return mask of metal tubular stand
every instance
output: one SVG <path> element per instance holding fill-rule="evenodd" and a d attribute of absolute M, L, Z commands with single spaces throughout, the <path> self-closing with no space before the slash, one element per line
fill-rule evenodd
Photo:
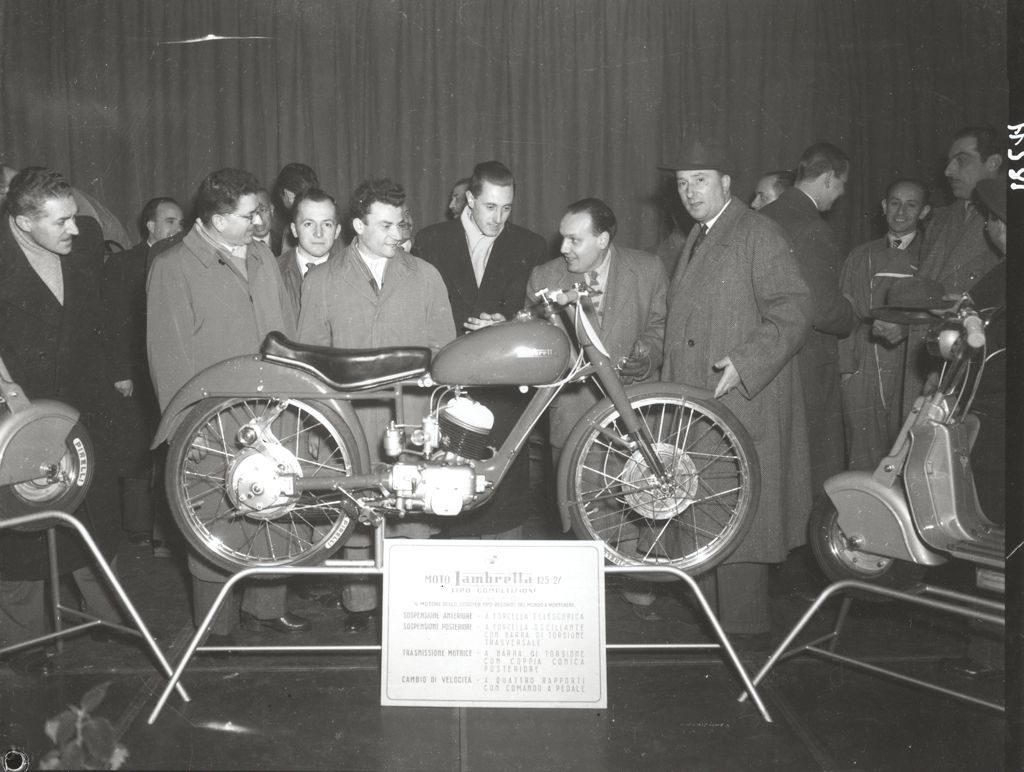
<path fill-rule="evenodd" d="M 381 652 L 382 644 L 356 645 L 300 645 L 204 646 L 200 645 L 220 608 L 236 584 L 252 577 L 330 575 L 384 575 L 384 527 L 374 528 L 374 560 L 326 560 L 323 566 L 308 567 L 250 568 L 237 572 L 225 583 L 181 657 L 169 681 L 146 722 L 151 725 L 156 721 L 172 691 L 196 652 L 222 652 L 226 651 L 319 653 L 340 651 Z M 604 574 L 670 574 L 684 581 L 694 593 L 702 610 L 710 622 L 720 643 L 698 644 L 605 644 L 608 650 L 682 650 L 723 648 L 765 721 L 770 723 L 772 720 L 755 688 L 718 621 L 693 578 L 676 568 L 651 566 L 635 567 L 604 566 Z"/>
<path fill-rule="evenodd" d="M 52 611 L 55 631 L 51 633 L 0 649 L 0 655 L 52 640 L 56 642 L 58 651 L 62 651 L 63 638 L 94 627 L 105 626 L 120 632 L 141 637 L 146 643 L 166 676 L 172 676 L 172 669 L 134 606 L 89 533 L 81 523 L 68 514 L 57 511 L 46 511 L 21 516 L 0 521 L 0 530 L 26 525 L 48 524 L 47 531 Z M 123 626 L 62 605 L 60 600 L 55 528 L 60 524 L 75 530 L 93 556 L 108 585 L 132 620 L 134 627 Z M 75 617 L 86 621 L 66 628 L 62 625 L 64 615 Z M 174 683 L 184 702 L 190 701 L 190 697 L 180 683 Z"/>
<path fill-rule="evenodd" d="M 975 705 L 1005 713 L 1005 706 L 988 701 L 855 658 L 834 653 L 854 597 L 844 597 L 832 632 L 791 649 L 794 640 L 830 598 L 848 592 L 864 592 L 933 609 L 940 612 L 983 621 L 1005 628 L 1005 611 L 1002 603 L 929 585 L 922 585 L 910 592 L 881 587 L 855 580 L 847 580 L 834 583 L 821 592 L 817 598 L 770 657 L 752 681 L 756 687 L 776 664 L 805 652 L 867 672 L 968 702 Z M 741 703 L 748 696 L 745 691 L 738 699 Z M 821 648 L 821 644 L 828 642 L 828 648 Z"/>

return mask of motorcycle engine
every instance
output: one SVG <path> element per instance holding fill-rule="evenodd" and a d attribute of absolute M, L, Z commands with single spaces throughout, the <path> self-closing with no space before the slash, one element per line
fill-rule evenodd
<path fill-rule="evenodd" d="M 440 431 L 440 448 L 467 459 L 483 460 L 489 457 L 491 453 L 488 444 L 494 421 L 493 413 L 485 406 L 463 395 L 454 398 L 438 411 L 438 423 Z"/>

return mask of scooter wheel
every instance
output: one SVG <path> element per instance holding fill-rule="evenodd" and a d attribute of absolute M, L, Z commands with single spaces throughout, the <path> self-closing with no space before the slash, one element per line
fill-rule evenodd
<path fill-rule="evenodd" d="M 759 497 L 761 481 L 759 464 L 753 442 L 736 416 L 721 403 L 666 384 L 646 384 L 628 389 L 631 406 L 646 428 L 655 453 L 669 473 L 667 482 L 657 479 L 645 456 L 630 436 L 618 410 L 608 399 L 599 403 L 579 421 L 566 443 L 558 469 L 558 501 L 578 538 L 604 541 L 605 558 L 619 566 L 670 566 L 697 576 L 724 561 L 739 545 L 750 528 Z"/>
<path fill-rule="evenodd" d="M 330 407 L 314 401 L 267 398 L 204 399 L 192 412 L 173 435 L 167 460 L 166 485 L 172 515 L 187 541 L 204 558 L 230 572 L 249 568 L 309 565 L 326 559 L 346 542 L 357 522 L 357 509 L 348 495 L 325 484 L 322 489 L 308 489 L 290 495 L 290 478 L 314 478 L 319 475 L 356 474 L 362 470 L 353 430 Z"/>
<path fill-rule="evenodd" d="M 881 556 L 856 550 L 839 525 L 837 511 L 828 499 L 824 498 L 816 503 L 810 518 L 808 536 L 812 553 L 821 570 L 830 581 L 857 580 L 893 589 L 908 589 L 918 584 L 925 573 L 926 567 L 906 561 Z M 881 596 L 865 592 L 864 598 L 880 600 Z"/>
<path fill-rule="evenodd" d="M 64 453 L 47 473 L 35 479 L 0 487 L 0 518 L 6 519 L 51 510 L 73 513 L 84 501 L 94 476 L 95 455 L 92 442 L 83 424 L 76 423 L 66 436 Z M 33 526 L 22 526 L 14 529 L 24 531 L 46 530 L 49 524 Z"/>

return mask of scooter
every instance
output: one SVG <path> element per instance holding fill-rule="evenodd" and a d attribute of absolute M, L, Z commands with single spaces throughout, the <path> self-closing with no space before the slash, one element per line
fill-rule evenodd
<path fill-rule="evenodd" d="M 935 390 L 918 397 L 888 455 L 871 472 L 847 471 L 826 480 L 824 488 L 834 506 L 813 513 L 809 533 L 812 550 L 823 571 L 832 581 L 855 579 L 903 590 L 917 583 L 927 567 L 943 564 L 952 557 L 976 564 L 978 585 L 1002 593 L 1005 573 L 1005 529 L 987 519 L 978 502 L 969 456 L 981 424 L 971 407 L 986 361 L 995 356 L 1005 356 L 1005 350 L 986 351 L 985 322 L 966 293 L 929 332 L 929 352 L 945 360 Z"/>
<path fill-rule="evenodd" d="M 170 440 L 166 476 L 172 513 L 187 540 L 200 554 L 226 570 L 311 564 L 327 557 L 343 545 L 358 521 L 379 528 L 385 521 L 410 517 L 455 517 L 488 502 L 545 410 L 566 387 L 591 377 L 607 395 L 578 422 L 564 448 L 557 473 L 558 502 L 563 528 L 584 539 L 602 540 L 607 560 L 618 565 L 671 565 L 694 575 L 717 565 L 735 549 L 749 528 L 760 490 L 760 470 L 752 441 L 736 417 L 705 391 L 666 382 L 624 386 L 592 321 L 591 289 L 579 283 L 569 290 L 541 290 L 536 309 L 454 340 L 434 355 L 427 347 L 348 350 L 300 345 L 272 332 L 257 355 L 232 358 L 200 372 L 175 395 L 162 417 L 154 445 Z M 389 461 L 371 466 L 368 442 L 353 407 L 357 401 L 391 400 L 411 386 L 429 390 L 429 410 L 417 425 L 403 425 L 400 414 L 379 439 Z M 506 439 L 496 446 L 490 438 L 494 415 L 466 389 L 512 385 L 534 393 Z"/>
<path fill-rule="evenodd" d="M 95 469 L 93 445 L 76 409 L 55 400 L 30 400 L 14 380 L 0 358 L 0 519 L 9 519 L 38 512 L 53 510 L 71 513 L 82 503 L 92 481 Z M 24 526 L 18 530 L 42 530 L 48 525 Z"/>

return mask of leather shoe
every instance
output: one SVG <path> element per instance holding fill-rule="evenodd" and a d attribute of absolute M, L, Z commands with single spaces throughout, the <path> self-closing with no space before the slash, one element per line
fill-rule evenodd
<path fill-rule="evenodd" d="M 344 623 L 344 631 L 348 633 L 357 633 L 369 631 L 374 610 L 367 611 L 351 612 L 347 614 Z"/>
<path fill-rule="evenodd" d="M 249 613 L 241 612 L 241 627 L 246 631 L 257 632 L 265 628 L 282 633 L 292 633 L 309 631 L 312 627 L 311 622 L 307 619 L 295 614 L 288 612 L 280 617 L 273 619 L 259 619 Z"/>

